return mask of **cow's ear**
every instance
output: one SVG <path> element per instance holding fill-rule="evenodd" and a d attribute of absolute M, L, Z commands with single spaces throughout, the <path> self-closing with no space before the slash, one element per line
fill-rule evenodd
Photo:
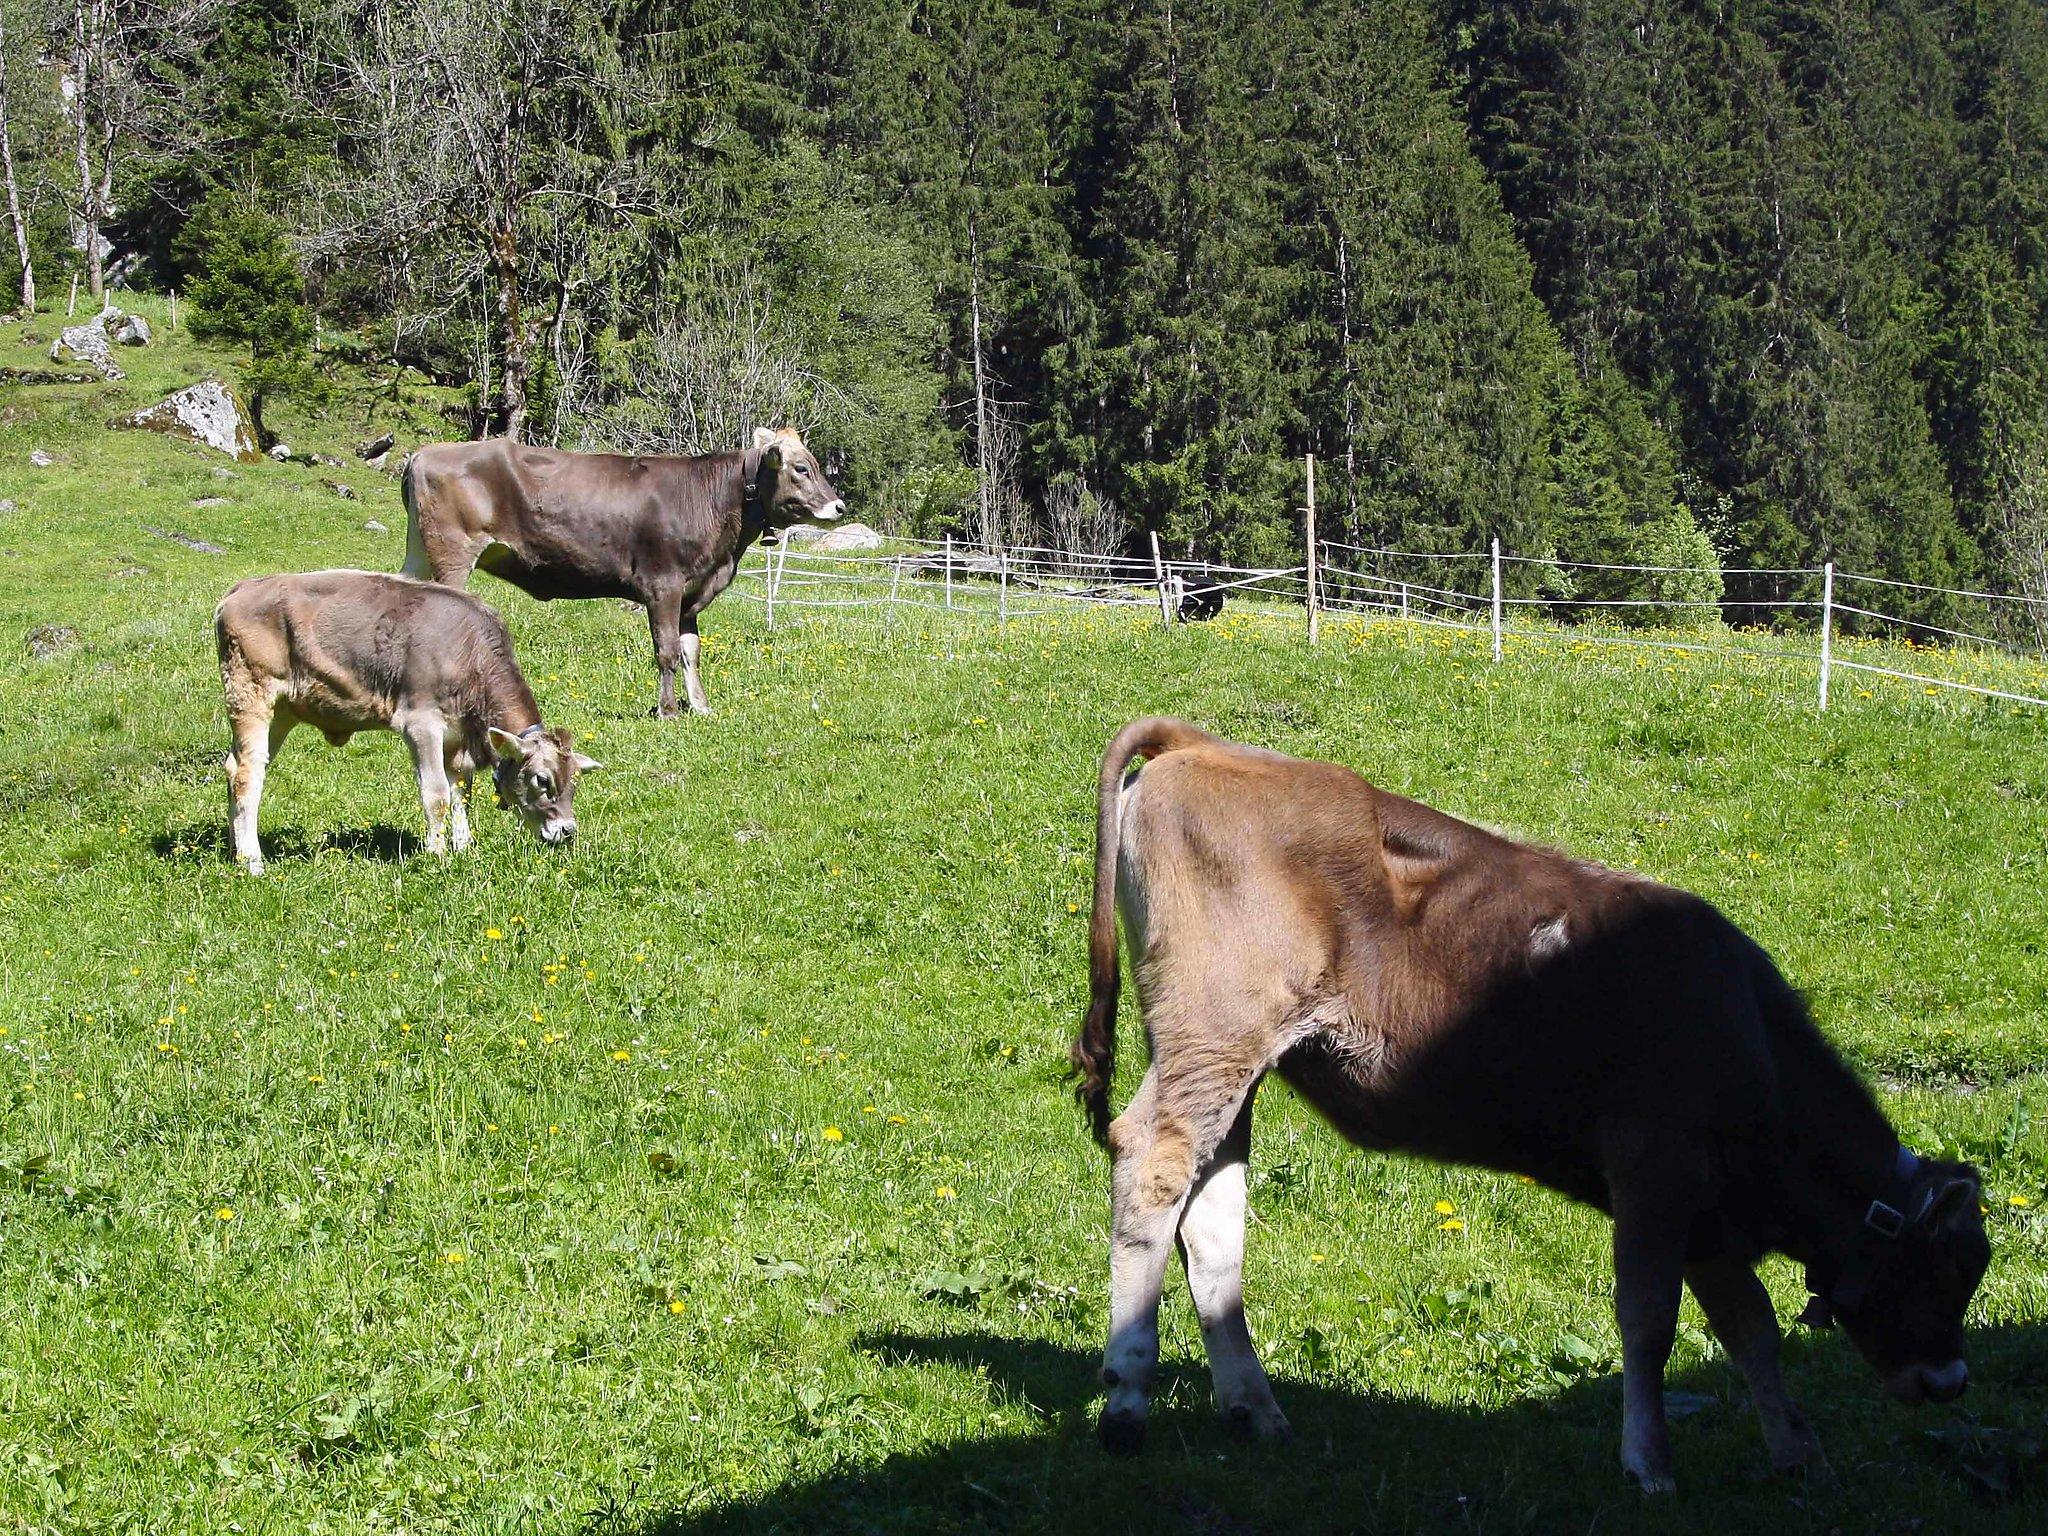
<path fill-rule="evenodd" d="M 488 732 L 489 740 L 500 759 L 508 761 L 524 761 L 531 751 L 531 742 L 501 728 L 489 727 Z"/>
<path fill-rule="evenodd" d="M 1966 1224 L 1976 1216 L 1981 1197 L 1981 1183 L 1974 1173 L 1967 1173 L 1963 1176 L 1949 1178 L 1936 1188 L 1921 1220 L 1930 1230 L 1939 1231 Z"/>
<path fill-rule="evenodd" d="M 604 765 L 599 761 L 580 753 L 572 753 L 571 757 L 575 767 L 581 773 L 588 773 L 601 769 Z"/>
<path fill-rule="evenodd" d="M 751 445 L 755 451 L 760 452 L 773 445 L 776 440 L 777 434 L 773 429 L 765 426 L 758 426 L 754 429 Z"/>

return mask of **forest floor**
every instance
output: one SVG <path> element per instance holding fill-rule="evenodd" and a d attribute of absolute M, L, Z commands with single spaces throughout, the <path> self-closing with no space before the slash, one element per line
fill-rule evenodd
<path fill-rule="evenodd" d="M 241 575 L 333 565 L 397 568 L 404 531 L 396 484 L 347 452 L 382 427 L 436 435 L 430 407 L 344 397 L 324 422 L 285 415 L 292 442 L 348 465 L 246 464 L 102 423 L 221 362 L 175 336 L 135 354 L 125 385 L 11 387 L 0 417 L 0 879 L 0 1532 L 438 1532 L 1584 1530 L 2034 1531 L 2048 1514 L 2048 1077 L 2048 712 L 1878 681 L 1817 715 L 1807 674 L 1733 658 L 1519 644 L 1492 666 L 1482 638 L 1341 627 L 1312 653 L 1293 624 L 1246 615 L 1163 632 L 1139 610 L 994 624 L 924 612 L 778 619 L 734 595 L 706 617 L 711 719 L 655 722 L 645 624 L 618 603 L 540 605 L 487 578 L 546 711 L 606 765 L 581 785 L 574 853 L 545 852 L 479 795 L 477 846 L 448 861 L 417 853 L 418 806 L 398 739 L 294 737 L 270 773 L 262 880 L 229 864 L 212 604 Z M 1812 1488 L 1772 1478 L 1739 1380 L 1688 1303 L 1671 1379 L 1679 1497 L 1648 1506 L 1623 1484 L 1606 1222 L 1515 1179 L 1349 1149 L 1276 1084 L 1260 1098 L 1247 1278 L 1251 1321 L 1298 1437 L 1290 1447 L 1239 1448 L 1213 1423 L 1198 1333 L 1176 1276 L 1150 1448 L 1110 1461 L 1091 1439 L 1105 1313 L 1107 1172 L 1061 1081 L 1084 998 L 1095 763 L 1117 724 L 1173 711 L 1245 740 L 1350 764 L 1390 790 L 1703 892 L 1775 953 L 1914 1145 L 1981 1164 L 1996 1259 L 1971 1318 L 1972 1391 L 1952 1409 L 1894 1408 L 1839 1334 L 1791 1334 L 1787 1371 L 1841 1478 Z M 1128 1011 L 1120 1099 L 1143 1069 L 1143 1035 Z M 1788 1320 L 1802 1297 L 1791 1265 L 1764 1271 Z M 48 366 L 9 326 L 0 366 Z M 31 660 L 37 626 L 71 629 L 71 647 Z"/>

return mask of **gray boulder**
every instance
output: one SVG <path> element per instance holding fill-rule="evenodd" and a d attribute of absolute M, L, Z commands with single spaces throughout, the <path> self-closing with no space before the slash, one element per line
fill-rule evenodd
<path fill-rule="evenodd" d="M 273 445 L 268 452 L 269 458 L 279 463 L 289 462 L 293 457 L 293 451 L 289 444 L 280 442 Z"/>
<path fill-rule="evenodd" d="M 40 468 L 49 467 L 55 460 L 44 450 L 37 448 L 31 450 L 27 457 L 31 466 Z"/>
<path fill-rule="evenodd" d="M 121 380 L 126 374 L 112 359 L 110 338 L 107 327 L 110 321 L 117 323 L 125 318 L 120 311 L 109 309 L 85 322 L 65 328 L 51 345 L 49 355 L 52 361 L 73 361 L 91 367 L 106 380 Z"/>
<path fill-rule="evenodd" d="M 231 388 L 217 380 L 205 380 L 176 391 L 162 401 L 113 420 L 112 427 L 156 431 L 181 440 L 195 442 L 245 462 L 260 462 L 261 457 L 245 410 Z"/>
<path fill-rule="evenodd" d="M 390 531 L 388 527 L 380 521 L 373 518 L 365 521 L 362 527 L 364 531 L 383 534 Z"/>
<path fill-rule="evenodd" d="M 77 647 L 80 640 L 75 629 L 62 625 L 40 625 L 30 631 L 26 638 L 26 646 L 30 655 L 37 660 L 46 660 L 63 654 Z"/>
<path fill-rule="evenodd" d="M 817 539 L 815 547 L 819 552 L 842 552 L 875 550 L 881 548 L 882 538 L 876 531 L 866 525 L 857 522 L 834 526 Z"/>
<path fill-rule="evenodd" d="M 151 329 L 145 317 L 138 314 L 120 314 L 110 311 L 108 316 L 103 316 L 103 327 L 112 342 L 117 345 L 136 347 L 148 345 L 153 339 Z"/>
<path fill-rule="evenodd" d="M 784 530 L 781 541 L 782 545 L 787 548 L 802 548 L 810 546 L 823 538 L 825 531 L 822 527 L 808 524 L 795 524 Z"/>

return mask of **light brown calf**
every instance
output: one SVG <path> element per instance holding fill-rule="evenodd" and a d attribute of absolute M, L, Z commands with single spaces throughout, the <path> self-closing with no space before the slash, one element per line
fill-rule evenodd
<path fill-rule="evenodd" d="M 472 841 L 465 800 L 474 769 L 491 763 L 498 799 L 547 844 L 565 844 L 577 830 L 571 805 L 577 776 L 601 765 L 573 750 L 568 731 L 544 726 L 501 619 L 480 601 L 445 587 L 376 573 L 336 570 L 244 580 L 231 589 L 215 611 L 215 632 L 234 747 L 226 762 L 231 787 L 233 853 L 253 873 L 263 872 L 257 817 L 268 764 L 295 725 L 312 725 L 338 746 L 362 730 L 391 729 L 403 736 L 414 759 L 431 852 L 458 849 Z"/>
<path fill-rule="evenodd" d="M 1961 1319 L 1989 1259 L 1972 1168 L 1913 1156 L 1825 1041 L 1767 956 L 1706 901 L 1649 880 L 1510 841 L 1373 787 L 1343 768 L 1231 744 L 1175 720 L 1141 720 L 1117 735 L 1100 768 L 1089 1014 L 1072 1052 L 1083 1104 L 1113 1159 L 1110 1329 L 1100 1434 L 1113 1450 L 1141 1444 L 1158 1350 L 1157 1307 L 1170 1252 L 1179 1243 L 1209 1356 L 1219 1409 L 1243 1432 L 1279 1436 L 1288 1430 L 1245 1327 L 1241 1283 L 1252 1100 L 1263 1075 L 1276 1070 L 1354 1141 L 1528 1175 L 1613 1215 L 1617 1315 L 1623 1346 L 1623 1467 L 1648 1491 L 1674 1487 L 1661 1387 L 1685 1284 L 1751 1387 L 1773 1462 L 1785 1469 L 1825 1464 L 1780 1379 L 1774 1307 L 1752 1268 L 1766 1251 L 1792 1255 L 1897 1399 L 1946 1400 L 1964 1388 Z M 1120 906 L 1151 1049 L 1151 1065 L 1128 1108 L 1110 1121 Z"/>

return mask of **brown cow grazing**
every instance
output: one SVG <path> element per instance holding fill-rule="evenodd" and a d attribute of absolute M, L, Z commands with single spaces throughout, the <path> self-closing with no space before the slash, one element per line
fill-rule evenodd
<path fill-rule="evenodd" d="M 1228 743 L 1175 720 L 1139 720 L 1114 738 L 1100 770 L 1089 1014 L 1073 1049 L 1082 1102 L 1113 1158 L 1112 1302 L 1100 1436 L 1111 1449 L 1141 1444 L 1158 1349 L 1157 1309 L 1169 1252 L 1179 1240 L 1223 1415 L 1238 1429 L 1269 1437 L 1288 1431 L 1246 1329 L 1240 1286 L 1252 1096 L 1274 1069 L 1354 1141 L 1525 1174 L 1612 1215 L 1617 1317 L 1623 1344 L 1623 1467 L 1648 1491 L 1674 1487 L 1661 1388 L 1685 1283 L 1751 1388 L 1775 1465 L 1824 1469 L 1818 1444 L 1779 1379 L 1777 1319 L 1753 1265 L 1767 1251 L 1794 1257 L 1896 1399 L 1947 1401 L 1965 1388 L 1961 1319 L 1989 1260 L 1974 1169 L 1908 1153 L 1861 1083 L 1840 1061 L 1765 953 L 1706 901 L 1656 882 L 1508 840 L 1371 786 L 1346 769 Z M 1128 1109 L 1110 1121 L 1120 906 L 1151 1046 L 1151 1066 Z M 1118 785 L 1134 757 L 1151 762 Z"/>
<path fill-rule="evenodd" d="M 349 569 L 251 579 L 236 584 L 216 608 L 214 624 L 234 748 L 228 757 L 234 854 L 253 874 L 263 872 L 257 816 L 267 765 L 295 725 L 310 724 L 339 746 L 360 730 L 391 729 L 403 736 L 414 759 L 431 852 L 448 852 L 472 841 L 465 803 L 473 770 L 490 762 L 497 796 L 546 844 L 566 844 L 577 831 L 572 806 L 577 776 L 601 765 L 573 750 L 568 730 L 544 726 L 501 617 L 472 596 L 399 577 Z"/>
<path fill-rule="evenodd" d="M 795 431 L 761 428 L 746 451 L 695 457 L 576 453 L 495 440 L 424 447 L 412 457 L 402 486 L 409 519 L 405 575 L 462 588 L 479 567 L 541 599 L 607 597 L 627 598 L 646 607 L 660 676 L 659 716 L 677 714 L 674 674 L 680 660 L 691 710 L 710 713 L 699 671 L 698 614 L 732 581 L 746 548 L 768 530 L 840 519 L 845 503 Z"/>

